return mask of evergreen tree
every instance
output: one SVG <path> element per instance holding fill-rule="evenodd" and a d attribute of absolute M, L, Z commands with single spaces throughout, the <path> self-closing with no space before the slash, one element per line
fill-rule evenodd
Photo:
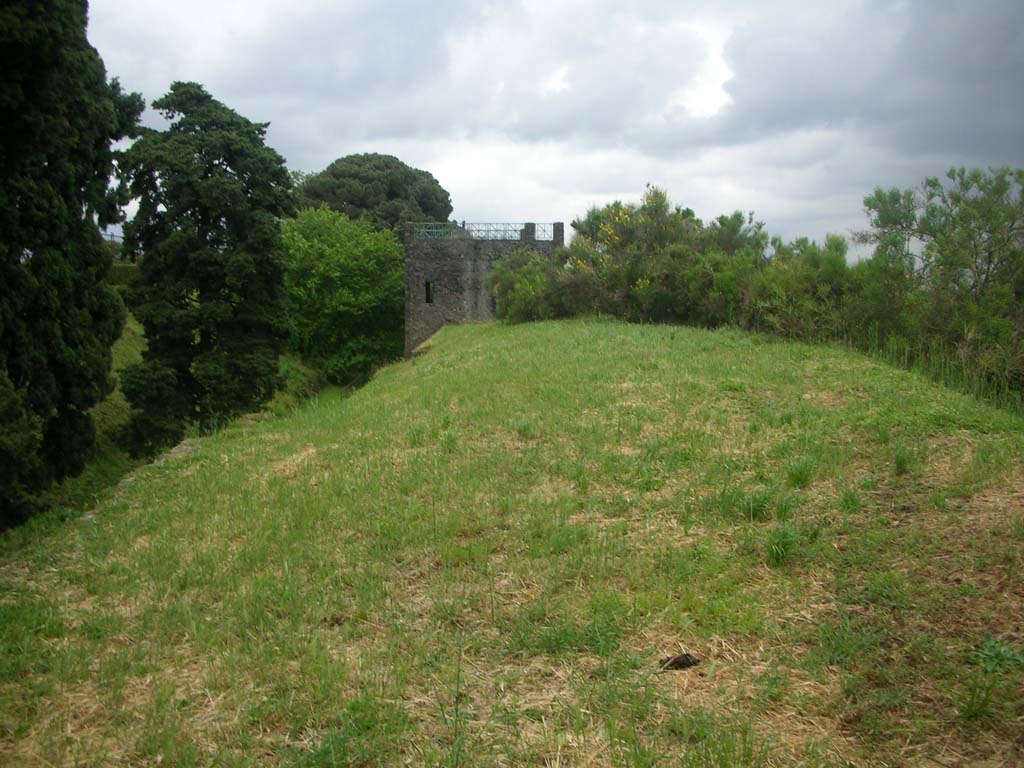
<path fill-rule="evenodd" d="M 140 96 L 124 94 L 116 81 L 108 83 L 101 58 L 86 38 L 87 4 L 82 0 L 9 0 L 0 7 L 0 163 L 0 527 L 23 520 L 36 506 L 39 492 L 53 482 L 81 470 L 91 450 L 95 431 L 88 410 L 111 390 L 111 348 L 125 320 L 123 304 L 105 280 L 111 259 L 98 228 L 117 220 L 118 200 L 107 191 L 115 156 L 110 143 L 131 134 L 143 106 Z"/>
<path fill-rule="evenodd" d="M 282 301 L 283 261 L 278 218 L 290 212 L 291 180 L 280 155 L 264 143 L 267 124 L 252 123 L 209 95 L 200 84 L 175 82 L 168 93 L 153 104 L 171 123 L 165 131 L 145 130 L 125 156 L 124 179 L 131 196 L 139 201 L 139 211 L 125 229 L 125 246 L 132 253 L 143 253 L 139 283 L 130 296 L 134 312 L 144 327 L 148 344 L 142 363 L 125 371 L 122 385 L 134 411 L 127 442 L 134 454 L 148 455 L 180 438 L 189 421 L 207 427 L 257 406 L 272 395 L 277 376 L 278 356 L 288 328 Z"/>
<path fill-rule="evenodd" d="M 378 229 L 390 228 L 398 232 L 407 221 L 446 221 L 452 210 L 450 196 L 429 172 L 413 168 L 392 156 L 372 153 L 346 156 L 331 163 L 323 172 L 305 177 L 299 190 L 300 204 L 305 207 L 318 207 L 324 204 L 352 219 L 365 218 Z"/>

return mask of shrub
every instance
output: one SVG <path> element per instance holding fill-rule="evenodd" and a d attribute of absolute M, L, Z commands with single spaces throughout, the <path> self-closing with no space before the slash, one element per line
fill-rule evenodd
<path fill-rule="evenodd" d="M 514 252 L 497 263 L 489 278 L 491 289 L 496 300 L 497 316 L 510 322 L 525 322 L 556 317 L 552 300 L 555 289 L 555 274 L 558 267 L 551 257 L 523 248 Z"/>
<path fill-rule="evenodd" d="M 401 355 L 403 348 L 404 279 L 402 246 L 391 231 L 376 231 L 367 220 L 353 220 L 324 206 L 317 209 L 307 209 L 282 225 L 286 254 L 285 283 L 290 329 L 290 347 L 323 371 L 332 382 L 344 384 L 357 383 L 366 379 L 378 364 Z"/>
<path fill-rule="evenodd" d="M 753 215 L 736 212 L 704 223 L 690 210 L 671 205 L 664 191 L 649 186 L 639 204 L 610 203 L 571 223 L 576 234 L 569 248 L 553 259 L 521 255 L 506 259 L 494 284 L 502 318 L 514 322 L 602 312 L 633 322 L 681 323 L 709 327 L 731 325 L 805 341 L 839 341 L 884 357 L 901 366 L 920 368 L 932 377 L 1009 406 L 1024 410 L 1024 250 L 1017 230 L 1024 211 L 1024 170 L 1001 169 L 983 171 L 951 170 L 945 180 L 927 179 L 918 190 L 877 190 L 864 201 L 871 228 L 854 236 L 858 242 L 874 246 L 872 255 L 850 266 L 846 239 L 829 234 L 822 245 L 801 237 L 789 243 L 769 236 Z"/>

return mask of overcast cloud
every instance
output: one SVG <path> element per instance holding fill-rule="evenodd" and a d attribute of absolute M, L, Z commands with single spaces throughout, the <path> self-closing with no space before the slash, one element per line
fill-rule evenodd
<path fill-rule="evenodd" d="M 317 171 L 344 154 L 382 151 L 433 173 L 452 196 L 455 218 L 473 221 L 567 221 L 613 199 L 637 200 L 648 182 L 664 187 L 676 203 L 694 208 L 705 219 L 738 209 L 753 210 L 773 234 L 819 238 L 865 226 L 861 199 L 877 185 L 906 187 L 958 165 L 1024 167 L 1024 4 L 1017 0 L 943 0 L 791 2 L 620 2 L 556 0 L 513 2 L 452 2 L 284 0 L 92 0 L 89 35 L 111 74 L 152 102 L 175 80 L 197 80 L 221 101 L 253 120 L 269 121 L 268 141 L 296 170 Z"/>

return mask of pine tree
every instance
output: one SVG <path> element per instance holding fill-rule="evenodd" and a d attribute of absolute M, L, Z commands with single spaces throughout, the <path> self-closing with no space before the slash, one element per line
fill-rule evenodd
<path fill-rule="evenodd" d="M 400 234 L 405 223 L 412 221 L 446 221 L 452 211 L 450 195 L 429 172 L 411 167 L 394 156 L 371 153 L 351 155 L 337 159 L 323 171 L 304 178 L 299 191 L 300 205 L 314 208 L 324 205 L 353 219 L 365 218 L 377 229 L 389 228 Z"/>
<path fill-rule="evenodd" d="M 211 97 L 200 84 L 175 82 L 167 95 L 152 104 L 171 122 L 166 131 L 145 130 L 127 153 L 123 165 L 127 192 L 139 202 L 139 211 L 125 229 L 125 246 L 130 252 L 143 254 L 139 284 L 131 298 L 134 313 L 145 328 L 148 345 L 141 363 L 122 374 L 125 393 L 134 410 L 127 441 L 133 453 L 147 456 L 179 439 L 190 421 L 206 428 L 253 408 L 271 396 L 276 382 L 278 357 L 288 329 L 282 301 L 283 261 L 279 221 L 291 208 L 291 179 L 279 154 L 264 144 L 267 124 L 253 123 Z"/>

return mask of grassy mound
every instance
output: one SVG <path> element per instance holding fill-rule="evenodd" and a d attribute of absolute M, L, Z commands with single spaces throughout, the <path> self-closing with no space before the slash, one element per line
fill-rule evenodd
<path fill-rule="evenodd" d="M 576 321 L 518 326 L 468 326 L 443 330 L 420 357 L 387 368 L 356 394 L 327 393 L 291 415 L 243 422 L 142 470 L 102 501 L 93 519 L 72 522 L 45 536 L 24 532 L 7 538 L 0 561 L 0 764 L 375 766 L 379 765 L 742 765 L 1011 764 L 1021 759 L 1024 599 L 1024 420 L 858 355 L 725 332 Z M 659 660 L 685 651 L 700 658 L 697 667 L 661 672 Z"/>

